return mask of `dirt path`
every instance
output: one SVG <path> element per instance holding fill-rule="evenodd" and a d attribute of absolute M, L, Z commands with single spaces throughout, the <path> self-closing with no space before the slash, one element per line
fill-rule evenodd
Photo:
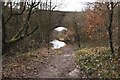
<path fill-rule="evenodd" d="M 49 55 L 45 56 L 45 57 L 42 61 L 41 63 L 41 59 L 43 58 L 40 57 L 42 52 L 45 53 L 47 53 L 47 52 L 46 48 L 44 51 L 43 49 L 38 51 L 37 53 L 37 51 L 34 53 L 30 54 L 26 54 L 22 56 L 18 56 L 7 58 L 9 57 L 5 57 L 5 59 L 3 61 L 3 75 L 4 77 L 19 78 L 21 77 L 26 78 L 62 78 L 79 77 L 80 72 L 76 69 L 75 58 L 75 51 L 76 47 L 71 45 L 68 45 L 58 50 L 50 50 L 49 53 L 50 55 L 52 52 L 52 55 L 48 56 Z M 59 53 L 60 51 L 60 54 L 55 54 L 58 53 Z M 44 55 L 46 54 L 42 54 Z"/>
<path fill-rule="evenodd" d="M 71 46 L 67 46 L 61 49 L 61 50 L 63 53 L 59 55 L 56 56 L 52 56 L 49 60 L 48 58 L 49 61 L 45 63 L 41 69 L 38 73 L 39 74 L 35 76 L 37 77 L 44 78 L 51 78 L 66 77 L 78 77 L 78 75 L 73 76 L 69 75 L 70 72 L 74 70 L 76 66 L 75 61 L 75 54 L 74 50 L 75 48 Z"/>

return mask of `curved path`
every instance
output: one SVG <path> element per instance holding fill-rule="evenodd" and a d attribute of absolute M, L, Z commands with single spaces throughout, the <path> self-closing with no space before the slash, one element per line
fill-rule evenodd
<path fill-rule="evenodd" d="M 74 70 L 76 66 L 75 61 L 75 51 L 73 50 L 76 48 L 69 45 L 68 47 L 68 45 L 66 46 L 62 48 L 61 47 L 62 54 L 58 55 L 51 56 L 50 59 L 46 59 L 50 61 L 46 61 L 46 62 L 38 73 L 39 74 L 35 76 L 37 77 L 44 78 L 59 78 L 63 77 L 61 78 L 68 77 L 78 77 L 78 75 L 73 76 L 69 74 L 71 73 L 70 72 Z"/>
<path fill-rule="evenodd" d="M 15 57 L 16 58 L 11 57 L 10 59 L 6 57 L 6 58 L 3 63 L 3 77 L 16 78 L 69 78 L 73 77 L 71 78 L 76 78 L 80 77 L 78 69 L 76 68 L 75 59 L 75 49 L 78 47 L 71 45 L 66 45 L 66 46 L 57 50 L 50 50 L 52 49 L 47 50 L 46 47 L 44 51 L 43 49 L 38 51 L 39 52 L 35 51 L 36 52 L 31 54 L 34 54 L 30 57 L 30 58 L 25 56 Z M 44 58 L 43 59 L 39 56 L 42 54 L 43 51 Z M 47 56 L 45 56 L 45 53 L 48 53 Z M 49 54 L 51 55 L 48 56 L 48 54 Z M 47 52 L 48 50 L 49 52 L 49 53 Z M 42 61 L 41 63 L 41 58 L 42 60 Z M 33 55 L 33 58 L 31 58 L 32 57 Z M 13 62 L 8 62 L 11 61 Z"/>

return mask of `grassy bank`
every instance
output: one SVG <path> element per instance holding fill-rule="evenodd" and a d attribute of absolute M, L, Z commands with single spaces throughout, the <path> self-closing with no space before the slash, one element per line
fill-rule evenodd
<path fill-rule="evenodd" d="M 110 48 L 106 47 L 94 47 L 90 48 L 84 48 L 77 51 L 76 57 L 76 61 L 78 65 L 79 65 L 81 70 L 86 74 L 86 77 L 97 78 L 120 78 L 120 65 L 119 63 L 120 59 L 117 55 L 113 57 L 113 55 L 111 55 L 110 50 Z"/>

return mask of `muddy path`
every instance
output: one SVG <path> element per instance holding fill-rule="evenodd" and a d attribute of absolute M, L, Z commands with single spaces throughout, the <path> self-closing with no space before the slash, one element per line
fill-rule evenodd
<path fill-rule="evenodd" d="M 62 48 L 61 49 L 62 53 L 59 55 L 54 55 L 52 56 L 48 59 L 47 60 L 45 64 L 41 66 L 43 66 L 43 68 L 41 68 L 38 74 L 37 76 L 36 74 L 36 77 L 45 78 L 57 78 L 72 77 L 78 77 L 78 75 L 73 76 L 69 74 L 71 73 L 70 72 L 74 70 L 76 68 L 75 59 L 75 51 L 76 47 L 74 46 L 75 47 L 68 45 L 70 46 L 66 46 Z"/>
<path fill-rule="evenodd" d="M 5 59 L 3 59 L 3 77 L 16 78 L 72 78 L 70 77 L 74 78 L 78 78 L 80 73 L 79 72 L 76 68 L 77 64 L 76 66 L 75 59 L 75 51 L 77 48 L 76 46 L 70 45 L 66 45 L 65 47 L 61 48 L 58 50 L 46 50 L 46 47 L 44 51 L 43 49 L 38 51 L 38 52 L 33 53 L 29 55 L 33 57 L 34 58 L 29 57 L 31 58 L 25 56 L 15 57 L 16 58 L 10 57 L 12 58 L 5 57 Z M 42 52 L 45 53 L 48 53 L 47 56 L 46 57 L 44 53 L 44 60 L 43 57 L 40 57 Z M 50 56 L 48 56 L 48 54 L 50 54 Z"/>

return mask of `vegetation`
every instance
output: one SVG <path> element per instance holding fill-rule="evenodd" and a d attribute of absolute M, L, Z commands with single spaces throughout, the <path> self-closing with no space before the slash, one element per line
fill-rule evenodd
<path fill-rule="evenodd" d="M 94 47 L 90 48 L 84 48 L 77 51 L 76 58 L 77 63 L 80 67 L 80 71 L 81 69 L 84 73 L 85 71 L 86 77 L 95 78 L 120 78 L 120 74 L 119 69 L 120 63 L 119 65 L 120 57 L 119 59 L 118 55 L 114 56 L 111 54 L 110 53 L 111 49 L 110 51 L 110 48 L 106 47 Z"/>

